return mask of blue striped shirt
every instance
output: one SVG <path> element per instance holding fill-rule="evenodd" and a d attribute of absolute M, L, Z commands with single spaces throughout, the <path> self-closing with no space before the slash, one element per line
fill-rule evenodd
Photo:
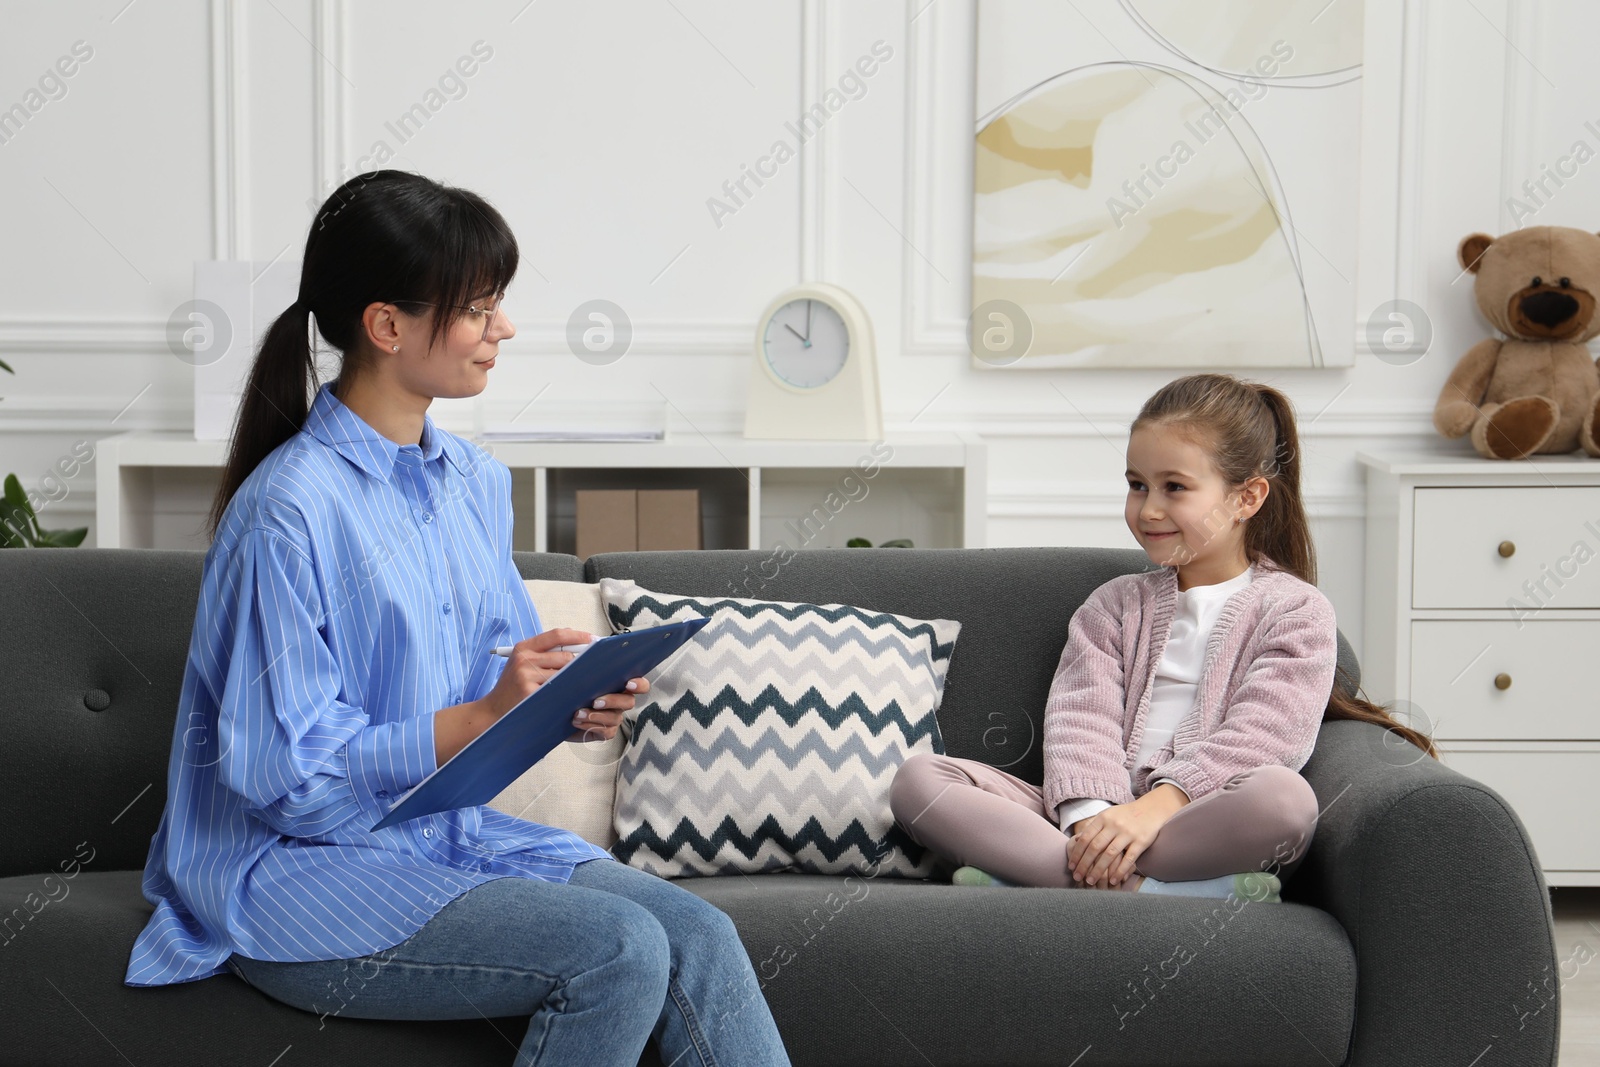
<path fill-rule="evenodd" d="M 504 875 L 567 882 L 577 862 L 614 856 L 571 832 L 521 820 L 483 805 L 445 812 L 370 831 L 395 800 L 436 768 L 433 721 L 437 710 L 486 695 L 506 664 L 489 649 L 533 636 L 543 628 L 511 556 L 510 470 L 466 440 L 438 428 L 426 414 L 420 444 L 396 445 L 334 397 L 330 383 L 320 386 L 303 428 L 260 463 L 231 499 L 207 554 L 169 761 L 168 796 L 143 874 L 143 894 L 156 910 L 132 948 L 125 984 L 167 985 L 219 974 L 230 953 L 277 962 L 354 958 L 399 944 L 466 889 Z"/>

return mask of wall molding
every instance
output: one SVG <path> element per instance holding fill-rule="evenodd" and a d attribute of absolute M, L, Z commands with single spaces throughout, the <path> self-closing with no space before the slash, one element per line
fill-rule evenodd
<path fill-rule="evenodd" d="M 1033 411 L 1010 414 L 995 412 L 957 412 L 917 418 L 914 424 L 907 420 L 888 418 L 885 427 L 894 434 L 942 430 L 959 430 L 974 433 L 990 441 L 1025 439 L 1056 440 L 1093 440 L 1109 438 L 1121 449 L 1133 416 L 1129 413 L 1091 413 L 1085 417 Z M 1418 443 L 1440 440 L 1431 423 L 1431 406 L 1409 406 L 1403 407 L 1373 407 L 1325 413 L 1313 423 L 1301 422 L 1298 436 L 1307 441 L 1338 439 L 1416 439 Z"/>
<path fill-rule="evenodd" d="M 248 169 L 247 82 L 245 17 L 236 0 L 211 0 L 209 12 L 211 33 L 210 78 L 212 222 L 213 231 L 212 254 L 215 259 L 225 260 L 239 258 L 248 246 Z"/>
<path fill-rule="evenodd" d="M 1419 208 L 1424 182 L 1424 116 L 1423 93 L 1429 71 L 1427 40 L 1428 6 L 1416 0 L 1402 0 L 1402 47 L 1399 73 L 1400 97 L 1394 132 L 1397 142 L 1395 187 L 1395 242 L 1391 296 L 1421 304 L 1426 292 L 1425 258 L 1418 253 L 1423 243 L 1424 212 Z M 1358 352 L 1365 350 L 1365 334 L 1358 322 Z M 1367 12 L 1374 10 L 1369 2 Z"/>
<path fill-rule="evenodd" d="M 837 123 L 825 123 L 810 139 L 800 146 L 799 217 L 799 250 L 798 277 L 801 282 L 823 281 L 832 277 L 832 243 L 827 240 L 831 198 L 837 184 L 828 164 L 837 161 Z M 828 77 L 826 65 L 833 50 L 829 45 L 836 35 L 838 22 L 833 6 L 821 0 L 803 0 L 801 14 L 801 79 L 800 108 L 803 113 L 809 101 L 821 100 Z"/>
<path fill-rule="evenodd" d="M 69 315 L 58 317 L 0 317 L 0 351 L 60 354 L 150 354 L 167 352 L 165 320 L 150 318 L 90 318 Z"/>
<path fill-rule="evenodd" d="M 902 246 L 901 351 L 907 355 L 967 355 L 967 314 L 951 314 L 941 295 L 970 277 L 970 253 L 961 267 L 961 275 L 941 279 L 925 257 L 936 258 L 941 246 L 938 237 L 949 200 L 965 191 L 964 213 L 970 214 L 974 125 L 975 49 L 976 5 L 970 0 L 936 3 L 925 0 L 906 0 L 907 36 L 906 112 L 903 187 L 903 225 L 907 239 Z M 945 183 L 959 181 L 962 186 L 953 192 L 938 185 L 941 174 Z"/>
<path fill-rule="evenodd" d="M 348 157 L 345 144 L 349 101 L 340 71 L 349 66 L 345 12 L 343 0 L 312 0 L 312 128 L 311 149 L 314 193 L 324 199 L 343 183 Z M 337 57 L 339 69 L 331 69 L 327 56 Z"/>
<path fill-rule="evenodd" d="M 36 435 L 45 432 L 60 434 L 75 439 L 97 440 L 124 432 L 193 432 L 192 399 L 186 395 L 176 399 L 160 396 L 154 388 L 142 393 L 137 390 L 124 394 L 55 394 L 11 395 L 0 401 L 0 433 Z"/>
<path fill-rule="evenodd" d="M 1357 273 L 1354 302 L 1357 355 L 1373 354 L 1365 334 L 1368 317 L 1381 305 L 1395 298 L 1424 304 L 1426 259 L 1418 256 L 1426 214 L 1419 209 L 1426 145 L 1422 142 L 1425 112 L 1423 96 L 1428 74 L 1427 6 L 1414 0 L 1370 0 L 1365 4 L 1364 19 L 1360 149 L 1362 159 Z"/>
<path fill-rule="evenodd" d="M 1541 77 L 1537 72 L 1539 35 L 1537 4 L 1506 0 L 1502 81 L 1501 152 L 1500 194 L 1497 215 L 1500 234 L 1518 228 L 1509 210 L 1509 200 L 1518 191 L 1517 186 L 1522 179 L 1536 177 L 1541 169 L 1534 134 L 1535 124 L 1525 117 L 1541 114 L 1545 95 Z"/>

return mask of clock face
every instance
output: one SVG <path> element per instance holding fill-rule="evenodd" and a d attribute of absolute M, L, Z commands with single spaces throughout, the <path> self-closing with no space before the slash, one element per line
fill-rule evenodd
<path fill-rule="evenodd" d="M 815 389 L 832 381 L 843 369 L 849 354 L 849 333 L 844 320 L 830 304 L 818 299 L 798 299 L 782 306 L 769 318 L 763 339 L 763 349 L 769 368 L 781 380 L 799 389 Z"/>

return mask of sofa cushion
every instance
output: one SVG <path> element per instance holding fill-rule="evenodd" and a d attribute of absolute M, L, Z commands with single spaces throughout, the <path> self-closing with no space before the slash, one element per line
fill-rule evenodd
<path fill-rule="evenodd" d="M 625 740 L 620 730 L 611 740 L 562 743 L 503 790 L 488 805 L 514 817 L 566 829 L 603 848 L 609 848 L 616 839 L 613 824 L 616 774 Z M 597 585 L 570 581 L 526 580 L 526 586 L 545 630 L 566 627 L 604 635 L 610 633 Z"/>
<path fill-rule="evenodd" d="M 166 1067 L 212 1067 L 219 1063 L 273 1064 L 352 1063 L 504 1064 L 510 1061 L 527 1027 L 527 1018 L 400 1022 L 317 1015 L 274 1001 L 229 973 L 171 986 L 136 988 L 122 984 L 132 945 L 154 910 L 140 894 L 141 872 L 84 870 L 51 894 L 57 898 L 46 905 L 27 905 L 28 893 L 42 893 L 43 877 L 31 875 L 0 879 L 0 916 L 11 918 L 3 937 L 5 1015 L 12 1020 L 0 1061 L 8 1064 L 159 1065 Z M 18 909 L 30 916 L 18 925 Z"/>
<path fill-rule="evenodd" d="M 1277 1067 L 1324 1067 L 1345 1062 L 1356 1012 L 1356 955 L 1342 926 L 1324 911 L 1298 904 L 1240 903 L 1228 910 L 1224 901 L 1054 888 L 975 888 L 863 875 L 825 876 L 774 873 L 740 878 L 687 878 L 676 882 L 732 916 L 781 1033 L 806 1035 L 803 1046 L 790 1046 L 795 1064 L 941 1065 L 1190 1064 L 1273 1064 Z"/>
<path fill-rule="evenodd" d="M 625 862 L 663 877 L 788 870 L 839 875 L 877 862 L 897 877 L 928 877 L 938 859 L 903 834 L 889 809 L 889 787 L 899 766 L 915 752 L 943 753 L 936 714 L 960 624 L 949 620 L 921 620 L 838 604 L 819 605 L 734 598 L 664 597 L 633 583 L 606 579 L 598 583 L 613 629 L 637 629 L 709 614 L 711 622 L 652 676 L 650 693 L 624 718 L 629 732 L 618 775 L 613 853 Z"/>

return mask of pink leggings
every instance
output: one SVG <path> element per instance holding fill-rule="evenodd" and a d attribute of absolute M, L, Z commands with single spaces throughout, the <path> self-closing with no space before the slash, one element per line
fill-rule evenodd
<path fill-rule="evenodd" d="M 971 865 L 1019 885 L 1046 887 L 1088 887 L 1073 881 L 1068 858 L 1069 836 L 1058 827 L 1040 788 L 980 761 L 923 752 L 910 756 L 895 775 L 889 795 L 894 819 L 914 840 L 957 865 Z M 1260 766 L 1236 775 L 1214 791 L 1182 807 L 1162 826 L 1152 844 L 1135 860 L 1134 872 L 1163 881 L 1206 879 L 1264 869 L 1286 882 L 1308 849 L 1319 813 L 1316 794 L 1301 775 L 1282 766 Z M 1130 878 L 1118 889 L 1136 886 L 1138 880 Z"/>

